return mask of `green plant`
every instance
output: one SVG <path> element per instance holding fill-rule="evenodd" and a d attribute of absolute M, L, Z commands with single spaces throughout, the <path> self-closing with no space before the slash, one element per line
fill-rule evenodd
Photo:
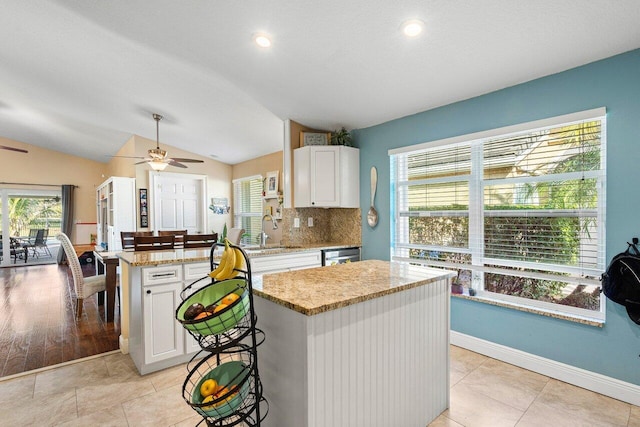
<path fill-rule="evenodd" d="M 336 130 L 331 133 L 331 145 L 336 145 L 351 146 L 352 141 L 352 137 L 349 131 L 348 132 L 344 126 L 340 130 Z"/>

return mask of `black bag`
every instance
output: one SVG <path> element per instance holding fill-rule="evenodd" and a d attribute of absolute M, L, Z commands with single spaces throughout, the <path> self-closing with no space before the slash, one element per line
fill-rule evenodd
<path fill-rule="evenodd" d="M 628 247 L 626 251 L 615 256 L 611 261 L 605 273 L 603 273 L 601 278 L 602 284 L 602 290 L 609 299 L 626 307 L 627 312 L 629 316 L 635 323 L 640 325 L 640 252 L 635 243 L 628 243 Z"/>

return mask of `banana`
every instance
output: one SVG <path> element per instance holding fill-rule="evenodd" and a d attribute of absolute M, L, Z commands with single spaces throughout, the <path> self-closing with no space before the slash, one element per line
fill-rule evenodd
<path fill-rule="evenodd" d="M 225 243 L 225 253 L 227 254 L 223 268 L 220 272 L 215 275 L 215 280 L 225 280 L 229 278 L 234 274 L 234 270 L 236 259 L 236 254 L 234 248 L 230 247 L 227 240 Z"/>
<path fill-rule="evenodd" d="M 235 261 L 234 270 L 239 270 L 243 269 L 244 265 L 244 256 L 242 252 L 239 248 L 234 248 L 235 250 Z"/>
<path fill-rule="evenodd" d="M 220 261 L 218 265 L 214 270 L 209 273 L 210 278 L 215 278 L 225 267 L 226 265 L 229 252 L 228 253 L 229 245 L 228 240 L 225 239 L 225 248 L 221 256 L 221 257 Z"/>

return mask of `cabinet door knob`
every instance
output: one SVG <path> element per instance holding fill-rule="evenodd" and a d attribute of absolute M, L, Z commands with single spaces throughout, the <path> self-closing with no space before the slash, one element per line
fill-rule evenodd
<path fill-rule="evenodd" d="M 147 290 L 146 292 L 147 294 L 151 294 L 151 290 Z"/>

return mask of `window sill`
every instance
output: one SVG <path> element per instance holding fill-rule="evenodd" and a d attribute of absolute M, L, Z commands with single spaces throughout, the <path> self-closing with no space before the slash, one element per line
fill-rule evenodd
<path fill-rule="evenodd" d="M 519 305 L 497 300 L 482 297 L 459 294 L 451 294 L 452 297 L 469 300 L 492 305 L 507 308 L 554 318 L 601 328 L 604 326 L 605 322 L 604 320 L 595 319 L 567 314 L 563 313 L 544 310 L 536 308 Z"/>

